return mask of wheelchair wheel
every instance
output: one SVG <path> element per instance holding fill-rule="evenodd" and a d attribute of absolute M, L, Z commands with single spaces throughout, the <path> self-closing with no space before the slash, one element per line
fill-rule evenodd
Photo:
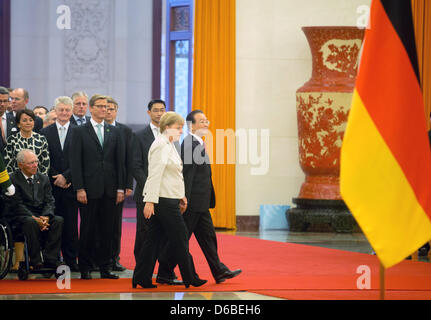
<path fill-rule="evenodd" d="M 13 243 L 11 231 L 8 225 L 0 222 L 0 279 L 2 279 L 6 276 L 10 269 L 12 263 L 13 249 Z"/>

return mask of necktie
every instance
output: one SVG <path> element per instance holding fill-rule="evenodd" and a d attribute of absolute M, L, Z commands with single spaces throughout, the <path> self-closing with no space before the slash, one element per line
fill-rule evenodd
<path fill-rule="evenodd" d="M 100 143 L 103 148 L 103 138 L 101 129 L 103 126 L 102 124 L 98 124 L 96 125 L 97 129 L 97 135 Z"/>
<path fill-rule="evenodd" d="M 79 118 L 75 120 L 77 121 L 76 122 L 79 127 L 82 123 L 81 119 Z"/>
<path fill-rule="evenodd" d="M 80 118 L 80 120 L 81 124 L 85 124 L 85 118 Z"/>
<path fill-rule="evenodd" d="M 31 178 L 27 178 L 27 180 L 31 189 L 32 198 L 34 199 L 34 195 L 35 191 L 34 188 L 33 179 Z"/>
<path fill-rule="evenodd" d="M 59 134 L 59 135 L 62 151 L 64 147 L 65 136 L 65 132 L 66 128 L 62 126 L 60 126 L 59 131 L 60 129 Z"/>

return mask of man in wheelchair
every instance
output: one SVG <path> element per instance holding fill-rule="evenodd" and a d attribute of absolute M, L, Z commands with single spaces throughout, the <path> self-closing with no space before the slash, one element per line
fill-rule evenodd
<path fill-rule="evenodd" d="M 49 178 L 45 175 L 38 173 L 38 159 L 34 152 L 25 148 L 19 152 L 17 156 L 17 161 L 19 169 L 10 175 L 10 179 L 15 188 L 15 194 L 11 197 L 6 198 L 8 220 L 24 234 L 27 240 L 30 265 L 34 270 L 45 268 L 56 268 L 59 264 L 59 256 L 61 245 L 61 239 L 63 224 L 63 218 L 54 215 L 55 201 L 52 195 Z M 44 248 L 42 252 L 43 261 L 40 254 L 42 246 Z"/>

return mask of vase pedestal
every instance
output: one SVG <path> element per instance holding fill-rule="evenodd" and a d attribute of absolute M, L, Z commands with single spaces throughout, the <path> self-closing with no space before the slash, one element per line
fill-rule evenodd
<path fill-rule="evenodd" d="M 361 231 L 355 220 L 342 200 L 319 200 L 299 198 L 293 198 L 293 203 L 297 206 L 286 210 L 286 216 L 289 227 L 289 231 L 296 232 L 325 232 L 350 233 L 361 232 Z"/>

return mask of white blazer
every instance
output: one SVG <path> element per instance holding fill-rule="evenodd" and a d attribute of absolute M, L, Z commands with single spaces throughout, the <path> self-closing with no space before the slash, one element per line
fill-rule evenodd
<path fill-rule="evenodd" d="M 159 203 L 159 197 L 175 199 L 182 199 L 185 195 L 185 190 L 183 174 L 183 166 L 181 158 L 175 147 L 164 134 L 160 134 L 151 145 L 148 155 L 148 177 L 144 187 L 143 194 L 144 202 Z"/>

